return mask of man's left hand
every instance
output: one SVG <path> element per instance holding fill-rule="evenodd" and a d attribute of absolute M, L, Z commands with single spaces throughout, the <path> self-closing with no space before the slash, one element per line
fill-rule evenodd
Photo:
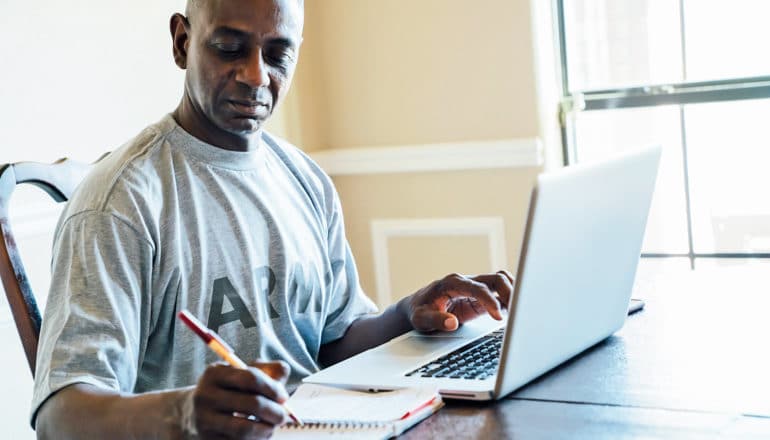
<path fill-rule="evenodd" d="M 495 319 L 503 320 L 503 309 L 507 308 L 509 300 L 513 292 L 514 278 L 508 271 L 501 270 L 496 273 L 471 276 L 452 274 L 435 281 L 401 301 L 400 305 L 414 328 L 420 331 L 454 331 L 462 324 L 484 314 L 488 314 Z"/>

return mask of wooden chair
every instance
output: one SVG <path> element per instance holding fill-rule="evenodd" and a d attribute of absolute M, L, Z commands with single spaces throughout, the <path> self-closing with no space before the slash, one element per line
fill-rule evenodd
<path fill-rule="evenodd" d="M 38 342 L 42 319 L 19 253 L 12 231 L 8 213 L 10 199 L 16 185 L 27 183 L 35 185 L 47 192 L 56 202 L 66 202 L 92 166 L 67 159 L 61 159 L 53 164 L 26 162 L 13 163 L 0 165 L 0 276 L 6 295 L 28 362 L 31 372 L 34 378 Z"/>

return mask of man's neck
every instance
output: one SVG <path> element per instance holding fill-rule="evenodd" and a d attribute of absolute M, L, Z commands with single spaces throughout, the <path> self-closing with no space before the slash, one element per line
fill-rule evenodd
<path fill-rule="evenodd" d="M 234 151 L 252 151 L 258 149 L 261 143 L 262 133 L 261 129 L 247 136 L 240 136 L 230 133 L 224 131 L 215 126 L 213 122 L 192 105 L 186 94 L 179 105 L 174 111 L 172 115 L 176 122 L 188 133 L 202 141 L 219 148 Z"/>

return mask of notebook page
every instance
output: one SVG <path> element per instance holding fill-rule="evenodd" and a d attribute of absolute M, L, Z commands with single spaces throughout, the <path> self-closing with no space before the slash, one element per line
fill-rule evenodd
<path fill-rule="evenodd" d="M 314 384 L 302 384 L 289 399 L 288 404 L 300 419 L 311 421 L 344 421 L 367 422 L 385 422 L 399 420 L 408 412 L 412 411 L 422 406 L 438 395 L 437 389 L 432 387 L 416 387 L 384 392 L 373 393 L 343 389 Z"/>

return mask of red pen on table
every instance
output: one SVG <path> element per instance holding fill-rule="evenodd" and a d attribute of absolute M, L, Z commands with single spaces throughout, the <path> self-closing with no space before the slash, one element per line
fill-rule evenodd
<path fill-rule="evenodd" d="M 234 352 L 232 348 L 213 331 L 206 327 L 187 310 L 181 310 L 178 315 L 181 320 L 192 330 L 215 352 L 224 360 L 233 367 L 241 369 L 247 369 L 248 367 Z M 303 425 L 303 423 L 284 402 L 283 406 L 292 420 L 299 425 Z"/>
<path fill-rule="evenodd" d="M 401 420 L 404 420 L 408 418 L 426 408 L 432 405 L 436 402 L 439 397 L 436 396 L 415 408 L 411 410 L 406 412 L 401 418 Z"/>

